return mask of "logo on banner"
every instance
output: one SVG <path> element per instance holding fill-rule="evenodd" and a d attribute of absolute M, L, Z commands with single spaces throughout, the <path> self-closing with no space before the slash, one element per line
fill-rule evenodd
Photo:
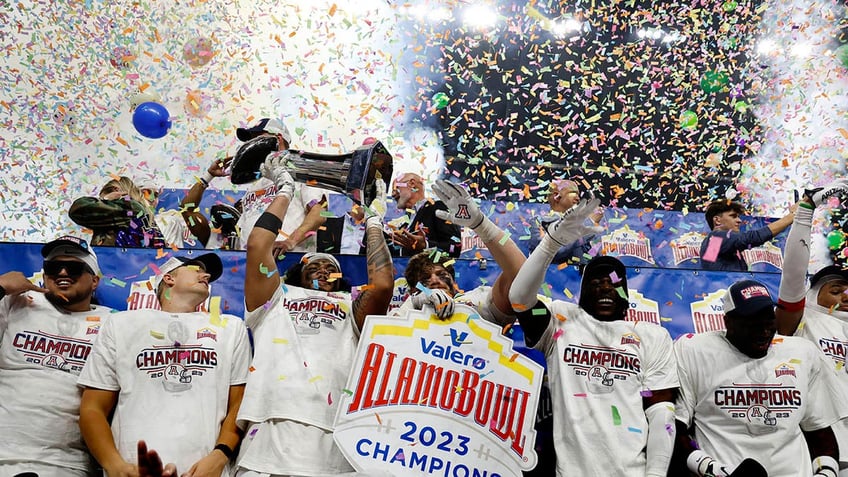
<path fill-rule="evenodd" d="M 659 307 L 657 302 L 643 296 L 639 291 L 632 289 L 628 289 L 629 305 L 625 318 L 626 321 L 643 321 L 661 325 L 660 321 Z"/>
<path fill-rule="evenodd" d="M 761 246 L 743 250 L 742 253 L 743 257 L 748 265 L 753 265 L 759 263 L 764 263 L 769 264 L 777 268 L 782 270 L 783 262 L 782 252 L 779 248 L 770 242 L 767 242 Z"/>
<path fill-rule="evenodd" d="M 161 306 L 156 295 L 156 291 L 152 288 L 150 279 L 142 281 L 136 281 L 131 283 L 130 293 L 127 299 L 127 310 L 134 310 L 147 309 L 160 310 Z M 208 312 L 209 301 L 212 296 L 212 283 L 209 286 L 210 295 L 205 301 L 198 306 L 197 311 Z"/>
<path fill-rule="evenodd" d="M 626 256 L 638 258 L 651 264 L 655 264 L 650 245 L 650 240 L 643 235 L 637 233 L 631 229 L 626 224 L 610 233 L 601 237 L 602 247 L 617 256 Z"/>
<path fill-rule="evenodd" d="M 400 277 L 395 280 L 392 298 L 389 305 L 388 312 L 390 312 L 398 308 L 402 305 L 409 295 L 409 287 L 405 277 Z"/>
<path fill-rule="evenodd" d="M 474 250 L 483 251 L 488 251 L 488 249 L 478 235 L 469 228 L 464 226 L 461 231 L 461 241 L 462 247 L 461 252 L 463 253 Z"/>
<path fill-rule="evenodd" d="M 725 329 L 723 306 L 722 299 L 727 291 L 723 289 L 705 295 L 703 299 L 690 303 L 690 309 L 694 327 L 695 333 L 701 333 L 709 331 L 719 331 Z"/>
<path fill-rule="evenodd" d="M 480 319 L 474 309 L 458 303 L 452 319 L 441 321 L 425 311 L 413 311 L 404 317 L 369 317 L 362 332 L 357 354 L 336 419 L 334 437 L 340 449 L 359 472 L 377 471 L 406 476 L 460 476 L 519 477 L 536 464 L 534 427 L 543 371 L 537 363 L 512 350 L 512 342 L 500 334 L 500 327 Z"/>
<path fill-rule="evenodd" d="M 669 242 L 669 244 L 672 251 L 674 264 L 678 265 L 685 261 L 700 258 L 700 250 L 701 244 L 706 236 L 706 234 L 699 232 L 689 232 Z"/>

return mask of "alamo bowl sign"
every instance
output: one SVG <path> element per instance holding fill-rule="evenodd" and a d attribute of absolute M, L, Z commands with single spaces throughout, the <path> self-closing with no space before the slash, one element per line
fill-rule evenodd
<path fill-rule="evenodd" d="M 333 437 L 357 471 L 407 476 L 473 477 L 520 477 L 523 470 L 531 470 L 536 464 L 534 425 L 543 371 L 540 365 L 512 350 L 512 341 L 502 335 L 500 327 L 482 320 L 472 308 L 458 304 L 451 320 L 441 321 L 427 312 L 414 311 L 405 317 L 368 317 L 347 386 L 340 403 Z"/>

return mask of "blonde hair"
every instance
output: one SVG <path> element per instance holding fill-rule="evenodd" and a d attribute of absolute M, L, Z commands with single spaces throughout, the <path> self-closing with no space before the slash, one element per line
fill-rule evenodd
<path fill-rule="evenodd" d="M 101 199 L 110 187 L 117 187 L 126 192 L 127 196 L 132 200 L 141 203 L 147 211 L 150 219 L 152 222 L 154 215 L 155 210 L 153 210 L 141 189 L 129 178 L 125 176 L 121 176 L 114 178 L 103 185 L 98 195 Z"/>

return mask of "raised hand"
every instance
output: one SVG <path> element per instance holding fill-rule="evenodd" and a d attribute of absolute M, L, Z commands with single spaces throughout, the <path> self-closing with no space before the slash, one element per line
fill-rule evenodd
<path fill-rule="evenodd" d="M 593 198 L 591 199 L 583 199 L 570 209 L 564 212 L 561 218 L 549 225 L 547 231 L 549 237 L 561 246 L 569 244 L 587 235 L 598 232 L 598 228 L 584 225 L 585 220 L 593 214 L 597 208 L 600 202 L 598 199 Z"/>
<path fill-rule="evenodd" d="M 290 151 L 279 151 L 269 154 L 265 161 L 260 166 L 261 175 L 271 180 L 276 185 L 278 194 L 286 195 L 291 198 L 294 193 L 294 181 L 288 169 Z"/>
<path fill-rule="evenodd" d="M 413 307 L 418 310 L 423 309 L 424 305 L 429 305 L 433 307 L 436 315 L 439 319 L 444 320 L 448 319 L 454 314 L 455 304 L 453 297 L 445 291 L 441 289 L 425 289 L 411 297 Z"/>
<path fill-rule="evenodd" d="M 381 224 L 387 211 L 387 187 L 379 172 L 378 171 L 375 181 L 376 194 L 373 200 L 365 209 L 365 217 L 367 220 L 375 216 Z"/>
<path fill-rule="evenodd" d="M 448 206 L 448 211 L 439 210 L 435 211 L 436 216 L 442 220 L 449 221 L 457 225 L 475 229 L 483 223 L 485 218 L 479 207 L 464 187 L 444 180 L 437 180 L 433 187 L 433 191 L 439 198 L 443 202 Z"/>
<path fill-rule="evenodd" d="M 848 179 L 840 179 L 822 187 L 805 190 L 804 194 L 812 204 L 815 207 L 819 206 L 832 196 L 837 195 L 844 197 L 848 196 Z"/>

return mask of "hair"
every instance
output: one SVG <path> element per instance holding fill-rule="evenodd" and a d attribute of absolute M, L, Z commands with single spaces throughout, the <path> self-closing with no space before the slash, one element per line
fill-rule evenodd
<path fill-rule="evenodd" d="M 153 221 L 154 211 L 150 206 L 149 202 L 140 188 L 129 178 L 125 176 L 121 176 L 116 179 L 113 178 L 103 185 L 98 194 L 98 197 L 102 197 L 105 191 L 112 186 L 116 186 L 125 191 L 131 200 L 138 202 L 143 204 L 148 213 L 151 223 L 155 223 Z"/>
<path fill-rule="evenodd" d="M 284 273 L 282 279 L 285 284 L 302 288 L 310 289 L 312 288 L 311 284 L 304 284 L 301 279 L 304 262 L 301 260 L 288 268 Z M 352 287 L 347 278 L 343 277 L 335 280 L 334 283 L 336 287 L 334 291 L 351 292 Z"/>
<path fill-rule="evenodd" d="M 455 273 L 453 265 L 445 265 L 445 263 L 453 260 L 453 257 L 441 252 L 431 251 L 425 251 L 417 254 L 410 258 L 404 271 L 404 276 L 407 282 L 410 291 L 416 290 L 418 283 L 418 278 L 422 273 L 426 273 L 437 265 L 443 266 L 451 275 L 455 279 Z M 437 257 L 435 261 L 432 257 Z"/>
<path fill-rule="evenodd" d="M 738 202 L 732 201 L 728 199 L 723 199 L 721 200 L 717 200 L 710 203 L 706 210 L 705 218 L 711 231 L 714 229 L 713 219 L 717 216 L 730 211 L 733 211 L 741 215 L 745 213 L 745 208 Z"/>

